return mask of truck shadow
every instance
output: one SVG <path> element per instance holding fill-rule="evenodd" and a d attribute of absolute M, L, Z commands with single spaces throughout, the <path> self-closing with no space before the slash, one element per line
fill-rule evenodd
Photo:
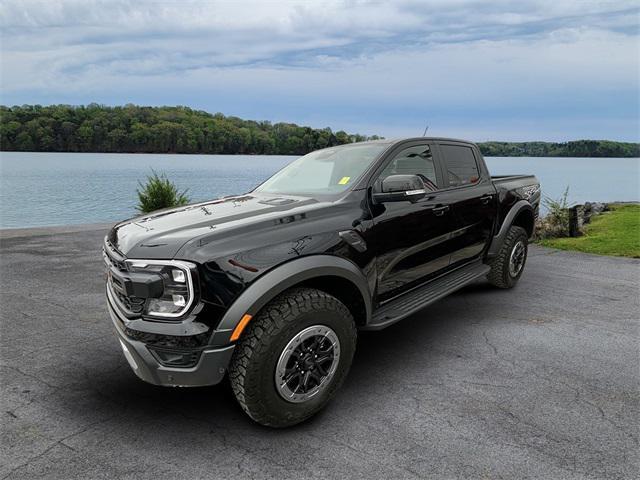
<path fill-rule="evenodd" d="M 347 401 L 353 396 L 361 395 L 361 386 L 383 382 L 381 372 L 391 377 L 405 373 L 408 359 L 419 362 L 423 371 L 439 367 L 434 363 L 433 348 L 437 345 L 439 349 L 445 348 L 468 322 L 487 321 L 474 318 L 471 306 L 474 296 L 484 294 L 493 287 L 479 282 L 466 288 L 382 331 L 360 333 L 352 370 L 338 397 L 345 396 Z M 99 385 L 93 385 L 93 401 L 112 403 L 128 418 L 129 427 L 143 426 L 159 419 L 171 429 L 177 428 L 183 422 L 209 429 L 264 429 L 247 418 L 235 400 L 227 379 L 217 386 L 192 388 L 170 388 L 153 386 L 142 382 L 131 372 L 123 359 L 118 359 L 118 367 L 102 374 Z M 312 428 L 316 418 L 292 430 Z M 96 408 L 104 409 L 106 405 L 95 405 Z M 322 412 L 317 418 L 322 419 Z"/>

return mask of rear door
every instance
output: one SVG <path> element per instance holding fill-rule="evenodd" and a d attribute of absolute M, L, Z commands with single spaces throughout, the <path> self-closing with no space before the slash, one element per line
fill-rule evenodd
<path fill-rule="evenodd" d="M 376 257 L 377 283 L 378 301 L 385 301 L 446 270 L 452 248 L 450 232 L 456 226 L 449 207 L 442 204 L 441 197 L 441 186 L 444 180 L 438 163 L 434 157 L 434 144 L 422 140 L 401 145 L 393 151 L 374 177 L 373 184 L 390 175 L 397 174 L 414 174 L 420 176 L 428 193 L 424 198 L 413 203 L 409 201 L 393 202 L 371 205 L 371 209 L 374 225 L 367 233 L 366 241 Z"/>
<path fill-rule="evenodd" d="M 451 207 L 452 219 L 455 223 L 455 232 L 450 262 L 450 268 L 470 261 L 481 256 L 491 237 L 497 211 L 497 197 L 495 188 L 479 152 L 470 144 L 447 141 L 438 142 L 439 156 L 444 173 L 445 188 L 441 199 Z"/>

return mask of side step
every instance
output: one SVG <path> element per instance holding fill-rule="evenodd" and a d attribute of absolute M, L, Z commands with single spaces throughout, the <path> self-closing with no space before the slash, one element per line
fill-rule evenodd
<path fill-rule="evenodd" d="M 474 263 L 455 270 L 422 286 L 418 287 L 383 305 L 374 312 L 370 323 L 360 329 L 365 330 L 380 330 L 420 310 L 430 304 L 448 295 L 481 277 L 485 276 L 491 268 L 483 263 Z"/>

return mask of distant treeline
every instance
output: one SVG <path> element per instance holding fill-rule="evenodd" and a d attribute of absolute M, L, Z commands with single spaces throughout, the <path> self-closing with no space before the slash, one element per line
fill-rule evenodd
<path fill-rule="evenodd" d="M 318 129 L 287 123 L 245 120 L 219 113 L 213 114 L 184 107 L 146 107 L 131 105 L 116 107 L 91 104 L 84 106 L 54 105 L 50 106 L 30 105 L 11 107 L 0 106 L 0 149 L 5 151 L 149 153 L 259 154 L 301 155 L 320 148 L 380 138 L 347 133 L 343 131 L 333 132 L 330 128 Z M 563 143 L 533 142 L 486 142 L 478 145 L 485 156 L 610 157 L 640 157 L 640 144 L 598 140 L 581 140 Z"/>
<path fill-rule="evenodd" d="M 619 142 L 604 140 L 578 140 L 561 143 L 541 142 L 487 142 L 478 144 L 484 156 L 519 156 L 542 157 L 640 157 L 640 143 Z"/>
<path fill-rule="evenodd" d="M 84 106 L 54 105 L 50 106 L 30 105 L 11 107 L 0 106 L 0 149 L 6 151 L 149 153 L 257 154 L 299 155 L 321 148 L 379 138 L 347 133 L 343 131 L 333 132 L 330 128 L 318 129 L 287 123 L 245 120 L 219 113 L 213 114 L 184 107 L 146 107 L 131 105 L 115 107 L 91 104 Z"/>

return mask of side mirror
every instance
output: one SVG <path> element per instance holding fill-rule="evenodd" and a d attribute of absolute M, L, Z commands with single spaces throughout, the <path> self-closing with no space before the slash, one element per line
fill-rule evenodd
<path fill-rule="evenodd" d="M 373 198 L 376 203 L 407 201 L 414 202 L 425 197 L 426 192 L 423 181 L 416 175 L 392 175 L 383 179 L 378 189 L 374 189 Z"/>

